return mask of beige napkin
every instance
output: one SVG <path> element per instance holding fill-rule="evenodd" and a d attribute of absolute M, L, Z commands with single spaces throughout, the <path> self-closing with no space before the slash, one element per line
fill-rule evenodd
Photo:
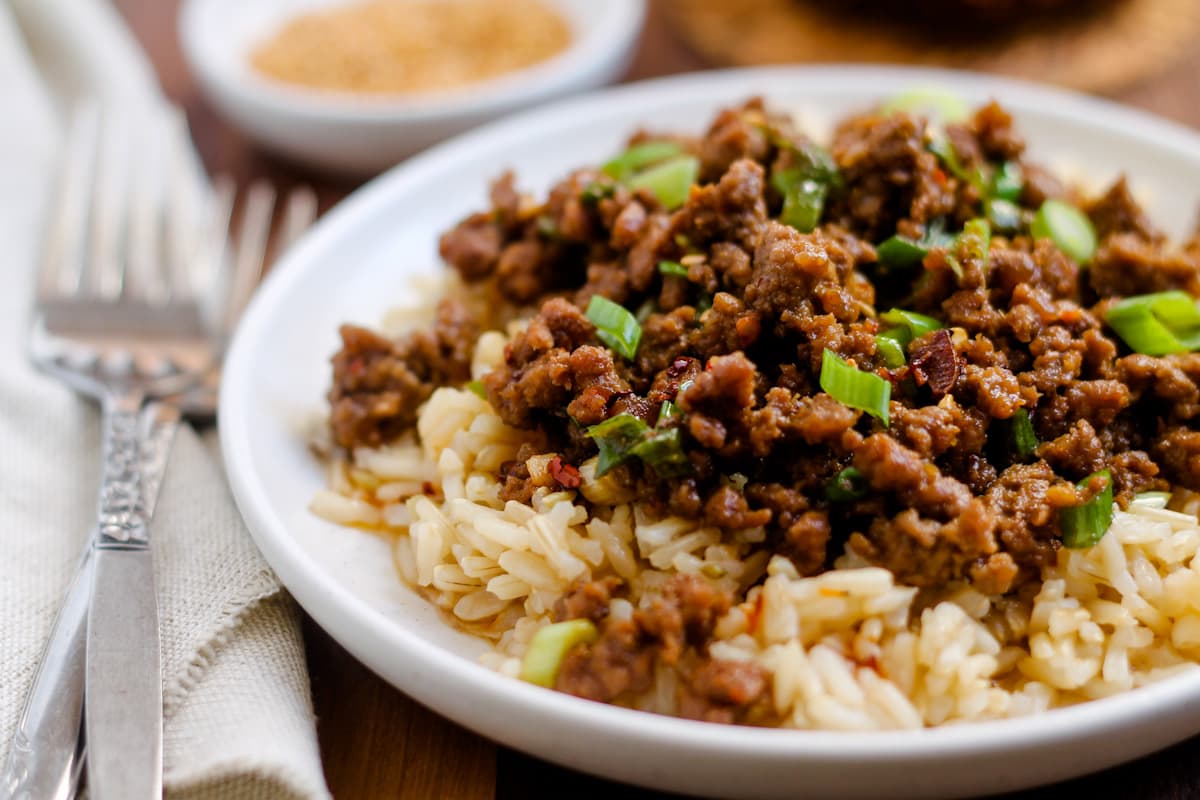
<path fill-rule="evenodd" d="M 4 757 L 38 658 L 93 516 L 98 470 L 98 415 L 93 406 L 28 367 L 23 349 L 40 227 L 54 172 L 60 111 L 80 96 L 161 103 L 152 72 L 114 11 L 102 0 L 13 0 L 0 4 L 0 238 L 0 518 L 0 762 Z M 328 798 L 320 763 L 297 610 L 255 548 L 233 504 L 212 446 L 186 427 L 178 434 L 153 526 L 161 621 L 165 714 L 164 778 L 168 796 L 194 798 Z"/>

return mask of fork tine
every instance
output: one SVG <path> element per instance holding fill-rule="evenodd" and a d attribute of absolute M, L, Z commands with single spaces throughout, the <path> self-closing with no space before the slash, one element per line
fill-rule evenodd
<path fill-rule="evenodd" d="M 106 299 L 114 299 L 120 295 L 125 275 L 125 260 L 122 256 L 126 196 L 130 173 L 131 148 L 127 146 L 128 128 L 125 117 L 110 113 L 100 117 L 99 155 L 100 159 L 92 189 L 90 212 L 91 229 L 88 254 L 83 266 L 81 287 Z"/>
<path fill-rule="evenodd" d="M 153 303 L 164 303 L 168 296 L 168 286 L 164 272 L 163 233 L 166 201 L 163 190 L 164 159 L 168 134 L 165 121 L 157 114 L 150 113 L 138 128 L 138 136 L 133 141 L 138 153 L 130 181 L 127 252 L 128 259 L 125 277 L 124 292 L 127 296 Z"/>
<path fill-rule="evenodd" d="M 217 212 L 218 220 L 213 225 L 211 205 L 221 199 L 212 194 L 203 173 L 199 171 L 195 153 L 192 149 L 186 118 L 181 110 L 172 108 L 165 123 L 167 205 L 165 226 L 167 239 L 164 256 L 168 267 L 167 275 L 172 299 L 209 296 L 219 271 L 220 254 L 207 252 L 204 247 L 217 248 L 217 242 L 224 243 L 228 225 L 229 208 Z M 232 191 L 227 201 L 232 204 Z"/>
<path fill-rule="evenodd" d="M 231 282 L 226 320 L 226 330 L 231 331 L 261 277 L 276 195 L 274 188 L 264 180 L 254 182 L 247 191 L 245 206 L 242 214 Z"/>
<path fill-rule="evenodd" d="M 38 276 L 38 297 L 43 300 L 76 293 L 80 287 L 83 249 L 85 244 L 89 191 L 96 169 L 98 138 L 99 112 L 95 104 L 85 104 L 78 107 L 73 114 L 66 138 L 63 160 L 61 164 L 58 185 L 50 218 Z"/>
<path fill-rule="evenodd" d="M 289 193 L 285 207 L 284 220 L 276 249 L 279 254 L 287 250 L 294 242 L 316 219 L 318 208 L 318 201 L 315 191 L 307 185 L 296 187 Z"/>

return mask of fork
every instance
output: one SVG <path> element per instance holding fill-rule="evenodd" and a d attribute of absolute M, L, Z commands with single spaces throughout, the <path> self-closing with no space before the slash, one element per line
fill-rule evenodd
<path fill-rule="evenodd" d="M 51 221 L 40 270 L 29 340 L 29 356 L 37 367 L 100 403 L 102 414 L 102 471 L 93 544 L 91 594 L 87 625 L 84 696 L 90 794 L 100 800 L 162 796 L 162 702 L 157 603 L 150 548 L 150 530 L 142 491 L 138 417 L 144 401 L 181 392 L 202 381 L 216 360 L 213 321 L 203 306 L 197 260 L 189 257 L 197 241 L 180 212 L 193 195 L 179 135 L 161 135 L 163 126 L 178 131 L 182 120 L 134 115 L 108 116 L 95 107 L 80 109 L 71 125 L 56 211 Z M 134 123 L 156 136 L 136 137 Z M 129 141 L 138 141 L 136 158 Z"/>
<path fill-rule="evenodd" d="M 185 239 L 192 221 L 186 215 L 188 157 L 185 135 L 167 136 L 168 201 L 139 184 L 125 215 L 123 250 L 112 248 L 119 225 L 113 181 L 121 169 L 97 173 L 97 147 L 104 147 L 94 109 L 78 115 L 72 128 L 62 182 L 59 212 L 50 229 L 30 347 L 35 363 L 102 401 L 106 419 L 126 426 L 106 439 L 106 458 L 120 438 L 125 453 L 118 474 L 127 485 L 138 461 L 134 457 L 127 424 L 139 400 L 208 378 L 142 415 L 154 421 L 147 474 L 157 479 L 165 465 L 166 449 L 182 412 L 195 420 L 211 419 L 215 410 L 215 372 L 196 368 L 221 348 L 262 273 L 276 192 L 262 180 L 246 192 L 231 279 L 215 295 L 215 325 L 200 342 L 200 294 L 187 266 L 203 265 L 208 278 L 224 260 L 224 241 L 234 201 L 233 182 L 218 179 L 208 247 L 198 258 Z M 14 740 L 2 790 L 68 798 L 77 790 L 86 737 L 80 732 L 81 660 L 88 577 L 96 571 L 97 593 L 102 596 L 98 564 L 134 562 L 123 553 L 141 553 L 134 568 L 145 584 L 134 588 L 153 597 L 145 531 L 147 508 L 153 507 L 157 487 L 146 485 L 131 498 L 131 488 L 101 491 L 101 509 L 122 502 L 122 534 L 132 528 L 137 533 L 124 542 L 111 531 L 99 531 L 95 558 L 86 550 L 50 636 Z M 155 625 L 145 636 L 154 635 L 153 659 L 143 641 L 141 667 L 153 660 L 156 689 L 150 687 L 149 668 L 139 688 L 159 700 L 153 724 L 138 723 L 137 739 L 111 740 L 128 754 L 131 745 L 149 744 L 140 778 L 117 748 L 108 746 L 113 732 L 91 711 L 97 687 L 106 688 L 113 677 L 94 668 L 104 660 L 89 653 L 89 732 L 92 738 L 91 794 L 124 797 L 139 787 L 156 796 L 161 790 L 161 686 Z M 288 196 L 276 251 L 289 244 L 316 216 L 316 199 L 310 188 L 300 187 Z M 93 644 L 114 614 L 97 607 L 89 623 L 89 644 Z M 141 336 L 167 338 L 161 349 L 146 345 Z M 123 721 L 149 719 L 149 701 L 137 715 Z M 86 233 L 78 219 L 86 215 L 92 226 Z M 156 624 L 156 616 L 143 612 L 143 619 Z M 118 562 L 105 550 L 123 552 Z M 80 267 L 79 259 L 86 248 L 88 260 Z M 111 763 L 98 762 L 111 753 Z"/>
<path fill-rule="evenodd" d="M 92 572 L 91 545 L 88 541 L 52 629 L 24 706 L 0 781 L 0 798 L 30 797 L 64 800 L 77 795 L 86 755 L 86 742 L 81 727 L 84 664 L 83 660 L 89 590 Z M 218 303 L 218 343 L 223 346 L 260 279 L 268 257 L 283 252 L 316 219 L 317 199 L 312 189 L 301 184 L 288 192 L 281 210 L 276 208 L 277 191 L 267 181 L 258 180 L 242 193 L 236 243 L 229 258 L 221 258 L 221 274 L 231 274 Z M 148 515 L 153 513 L 159 480 L 165 469 L 169 445 L 182 416 L 196 424 L 210 423 L 215 417 L 219 370 L 214 370 L 203 383 L 190 388 L 185 394 L 150 404 L 143 413 L 143 493 Z M 235 184 L 226 175 L 215 179 L 209 219 L 209 241 L 221 242 L 220 233 L 229 229 L 235 200 Z M 214 258 L 222 254 L 207 252 L 200 257 Z"/>

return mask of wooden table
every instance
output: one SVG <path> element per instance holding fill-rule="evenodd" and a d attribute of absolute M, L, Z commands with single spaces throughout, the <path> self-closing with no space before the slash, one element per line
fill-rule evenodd
<path fill-rule="evenodd" d="M 456 800 L 513 800 L 537 797 L 573 798 L 618 794 L 623 798 L 648 798 L 662 795 L 607 783 L 541 762 L 492 743 L 424 709 L 367 670 L 308 619 L 305 630 L 322 753 L 329 786 L 337 798 L 452 798 Z M 302 180 L 317 186 L 324 209 L 353 189 L 354 185 L 329 181 L 268 157 L 220 119 L 202 97 L 181 58 L 175 32 L 176 0 L 116 0 L 158 71 L 167 94 L 186 109 L 196 143 L 210 171 L 234 174 L 241 182 L 264 176 L 284 187 Z M 1064 795 L 1097 798 L 1119 797 L 1134 800 L 1179 800 L 1200 796 L 1200 741 L 1200 737 L 1153 756 L 1082 780 L 1019 795 L 1026 800 L 1047 800 Z M 1200 48 L 1190 57 L 1159 76 L 1118 95 L 1117 99 L 1200 128 Z M 674 38 L 659 8 L 653 3 L 641 46 L 627 77 L 631 80 L 705 68 L 705 64 Z"/>

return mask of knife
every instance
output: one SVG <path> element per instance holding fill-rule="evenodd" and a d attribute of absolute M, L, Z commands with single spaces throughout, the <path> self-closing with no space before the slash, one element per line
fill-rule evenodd
<path fill-rule="evenodd" d="M 45 647 L 16 730 L 0 782 L 0 799 L 13 800 L 23 799 L 71 800 L 78 792 L 86 748 L 81 726 L 85 679 L 85 659 L 88 610 L 96 562 L 92 545 L 95 534 L 88 534 L 87 543 Z M 174 404 L 150 403 L 139 416 L 143 495 L 148 516 L 153 514 L 168 459 L 170 445 L 180 421 L 180 409 Z"/>

